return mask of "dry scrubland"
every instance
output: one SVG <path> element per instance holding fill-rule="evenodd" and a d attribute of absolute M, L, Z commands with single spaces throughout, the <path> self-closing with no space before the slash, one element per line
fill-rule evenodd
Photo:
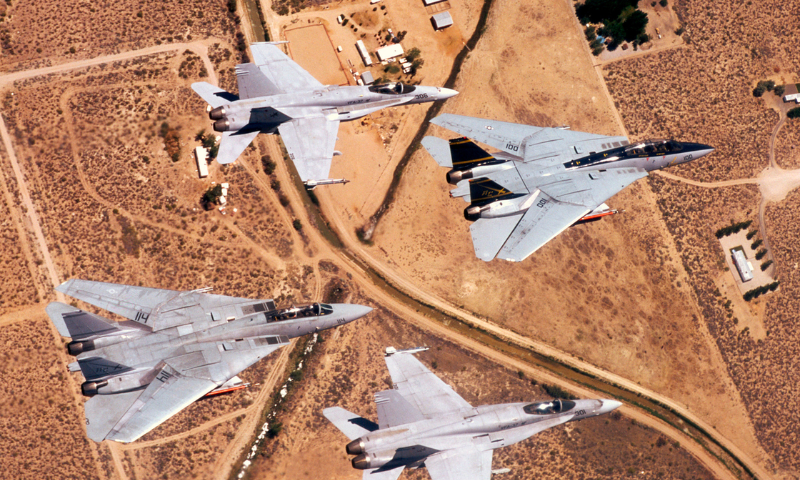
<path fill-rule="evenodd" d="M 796 119 L 788 119 L 777 135 L 775 143 L 775 160 L 778 166 L 785 169 L 795 169 L 800 168 L 800 120 Z"/>
<path fill-rule="evenodd" d="M 753 177 L 768 165 L 768 138 L 779 117 L 776 112 L 765 107 L 763 100 L 753 97 L 752 90 L 758 79 L 770 78 L 789 80 L 800 66 L 794 47 L 800 40 L 794 21 L 800 13 L 800 3 L 788 1 L 756 1 L 736 4 L 695 0 L 682 0 L 674 6 L 685 28 L 688 46 L 609 65 L 605 72 L 607 84 L 622 115 L 629 133 L 633 138 L 658 137 L 671 137 L 710 144 L 716 148 L 714 156 L 706 162 L 694 162 L 675 168 L 673 173 L 705 181 Z"/>
<path fill-rule="evenodd" d="M 675 6 L 690 39 L 689 46 L 610 65 L 606 73 L 607 82 L 632 137 L 671 136 L 711 144 L 718 149 L 707 161 L 695 162 L 673 169 L 675 174 L 706 181 L 753 177 L 768 165 L 768 138 L 779 116 L 750 94 L 756 80 L 770 77 L 780 81 L 800 67 L 794 48 L 800 37 L 792 22 L 800 13 L 798 2 L 757 1 L 740 4 L 684 0 Z M 793 354 L 798 336 L 796 325 L 798 287 L 793 273 L 800 256 L 795 244 L 797 194 L 767 208 L 766 225 L 775 258 L 777 278 L 783 282 L 778 292 L 756 301 L 767 305 L 764 326 L 769 335 L 757 342 L 734 321 L 735 317 L 724 306 L 725 299 L 714 294 L 713 278 L 720 270 L 721 253 L 712 232 L 732 220 L 755 219 L 760 198 L 754 186 L 707 190 L 651 177 L 664 217 L 680 251 L 706 323 L 722 353 L 728 371 L 737 386 L 756 431 L 759 442 L 775 462 L 770 466 L 784 472 L 800 469 L 800 459 L 794 446 L 800 439 L 800 429 L 794 414 L 798 407 L 797 355 Z M 797 146 L 797 126 L 787 125 L 778 137 L 775 160 L 784 168 L 796 168 L 791 145 Z"/>
<path fill-rule="evenodd" d="M 103 0 L 91 1 L 69 0 L 65 2 L 46 0 L 13 0 L 6 10 L 6 19 L 0 23 L 0 70 L 21 70 L 41 66 L 51 65 L 143 48 L 158 44 L 203 39 L 209 37 L 232 38 L 238 30 L 234 15 L 227 11 L 225 0 L 186 0 L 174 1 L 152 0 Z"/>
<path fill-rule="evenodd" d="M 0 262 L 0 276 L 3 280 L 0 284 L 0 315 L 4 314 L 15 307 L 41 302 L 32 277 L 32 269 L 36 267 L 30 264 L 22 245 L 16 225 L 11 215 L 11 211 L 4 196 L 0 196 L 0 242 L 3 246 L 2 262 Z M 6 156 L 3 151 L 0 158 Z M 32 260 L 36 262 L 41 263 L 41 260 Z"/>
<path fill-rule="evenodd" d="M 90 68 L 75 73 L 27 80 L 0 94 L 5 120 L 45 232 L 48 245 L 62 279 L 74 277 L 175 289 L 214 286 L 217 293 L 258 298 L 275 298 L 280 304 L 308 301 L 315 292 L 313 269 L 296 258 L 295 248 L 304 248 L 304 241 L 279 214 L 282 207 L 275 193 L 261 185 L 270 179 L 260 170 L 253 177 L 244 166 L 261 162 L 258 147 L 251 148 L 239 165 L 223 168 L 214 165 L 210 179 L 199 181 L 190 153 L 197 130 L 209 128 L 204 105 L 187 87 L 201 75 L 202 65 L 195 54 L 180 51 Z M 0 429 L 5 462 L 35 476 L 45 465 L 61 478 L 92 476 L 96 473 L 83 427 L 82 410 L 73 404 L 71 392 L 81 380 L 77 374 L 68 382 L 66 366 L 56 360 L 63 343 L 54 344 L 50 326 L 42 320 L 4 325 L 1 331 L 9 358 L 0 363 L 8 390 L 3 397 L 3 419 L 22 417 L 23 421 Z M 211 475 L 210 468 L 230 440 L 242 418 L 234 419 L 179 441 L 126 453 L 123 462 L 129 475 L 144 478 Z M 248 407 L 258 390 L 199 401 L 143 438 L 153 440 L 192 429 L 215 417 Z M 7 305 L 34 303 L 36 292 L 29 278 L 25 280 L 25 262 L 14 241 L 4 252 L 3 268 L 23 281 L 15 299 L 10 293 Z M 234 217 L 202 209 L 199 199 L 212 180 L 231 183 L 230 201 L 239 211 Z M 233 48 L 223 44 L 210 46 L 211 59 L 222 72 L 230 72 L 238 56 Z M 240 375 L 246 381 L 257 383 L 263 381 L 273 361 L 267 360 Z M 169 158 L 161 134 L 164 121 L 179 150 L 177 163 Z M 109 478 L 114 470 L 107 447 L 99 447 L 99 471 Z M 3 154 L 2 177 L 15 193 L 10 164 Z M 14 226 L 7 218 L 0 233 L 10 235 Z M 16 203 L 17 215 L 22 215 L 22 207 Z M 58 443 L 58 453 L 48 450 Z"/>
<path fill-rule="evenodd" d="M 0 328 L 0 362 L 3 380 L 0 384 L 0 445 L 3 471 L 17 478 L 43 478 L 52 479 L 75 478 L 99 478 L 89 441 L 85 434 L 82 409 L 73 402 L 72 384 L 68 382 L 66 366 L 60 359 L 54 348 L 52 334 L 46 318 L 40 314 L 17 323 Z"/>
<path fill-rule="evenodd" d="M 742 435 L 745 443 L 751 440 L 737 392 L 723 373 L 725 368 L 710 339 L 704 337 L 687 279 L 648 185 L 640 181 L 613 198 L 609 204 L 626 212 L 601 222 L 571 228 L 524 262 L 516 264 L 500 261 L 485 263 L 475 258 L 468 223 L 461 212 L 468 204 L 448 196 L 449 185 L 443 180 L 446 173 L 420 148 L 405 171 L 394 203 L 376 230 L 371 253 L 424 288 L 453 303 L 532 338 L 554 346 L 677 400 L 727 434 Z M 443 111 L 546 126 L 570 124 L 573 129 L 609 134 L 615 133 L 614 115 L 586 51 L 572 12 L 559 2 L 536 2 L 524 5 L 498 0 L 490 15 L 486 33 L 465 64 L 455 88 L 463 93 L 447 102 Z M 435 127 L 429 134 L 451 139 L 458 135 Z M 519 23 L 521 17 L 532 17 L 535 21 Z M 698 397 L 715 402 L 696 401 Z"/>
<path fill-rule="evenodd" d="M 321 344 L 311 361 L 305 362 L 302 386 L 296 389 L 278 418 L 283 427 L 279 435 L 267 443 L 248 473 L 249 478 L 361 478 L 361 472 L 352 468 L 343 449 L 348 440 L 321 415 L 324 407 L 337 405 L 376 421 L 377 417 L 373 396 L 375 392 L 391 388 L 391 382 L 381 354 L 387 345 L 403 348 L 425 345 L 431 349 L 417 356 L 473 405 L 549 399 L 542 387 L 477 355 L 464 351 L 457 346 L 421 331 L 379 307 L 357 326 L 347 326 L 334 333 L 324 332 L 325 342 Z M 637 478 L 690 479 L 712 478 L 690 455 L 662 439 L 659 434 L 616 414 L 552 429 L 518 445 L 495 451 L 492 468 L 511 468 L 512 472 L 503 476 L 512 479 L 535 478 L 583 479 L 590 478 L 616 478 L 635 474 Z M 427 473 L 420 470 L 406 472 L 402 478 L 427 479 Z M 355 292 L 351 301 L 370 304 L 369 300 Z"/>

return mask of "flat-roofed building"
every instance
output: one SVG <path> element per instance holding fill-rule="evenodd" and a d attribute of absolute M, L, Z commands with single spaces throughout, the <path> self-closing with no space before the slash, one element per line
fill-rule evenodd
<path fill-rule="evenodd" d="M 207 161 L 208 157 L 208 151 L 204 148 L 200 146 L 195 148 L 195 154 L 197 162 L 198 170 L 200 178 L 204 178 L 208 176 L 208 165 Z"/>
<path fill-rule="evenodd" d="M 364 84 L 369 85 L 373 83 L 374 83 L 374 78 L 370 71 L 366 71 L 362 73 L 361 78 L 362 79 Z"/>
<path fill-rule="evenodd" d="M 453 21 L 452 17 L 449 12 L 442 12 L 432 16 L 432 21 L 435 29 L 440 30 L 448 27 L 453 25 Z"/>
<path fill-rule="evenodd" d="M 800 84 L 788 84 L 783 87 L 785 87 L 783 99 L 785 103 L 786 102 L 795 101 L 796 103 L 800 103 Z"/>
<path fill-rule="evenodd" d="M 376 51 L 377 56 L 380 61 L 385 61 L 385 60 L 401 56 L 405 53 L 404 52 L 403 47 L 399 44 L 394 44 L 381 48 Z"/>
<path fill-rule="evenodd" d="M 742 250 L 737 248 L 732 250 L 732 258 L 735 265 L 738 271 L 740 276 L 743 283 L 752 280 L 753 276 L 752 269 L 744 254 Z"/>
<path fill-rule="evenodd" d="M 356 42 L 356 46 L 359 53 L 365 66 L 369 66 L 373 63 L 365 46 L 362 39 Z"/>

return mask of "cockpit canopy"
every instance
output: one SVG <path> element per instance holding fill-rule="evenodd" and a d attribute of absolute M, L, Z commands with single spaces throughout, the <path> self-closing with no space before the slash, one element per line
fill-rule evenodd
<path fill-rule="evenodd" d="M 660 139 L 656 140 L 649 140 L 637 143 L 625 149 L 625 151 L 628 155 L 635 156 L 659 156 L 678 152 L 682 150 L 683 146 L 681 143 L 674 140 L 667 140 Z"/>
<path fill-rule="evenodd" d="M 386 84 L 378 85 L 373 85 L 369 87 L 369 91 L 377 93 L 394 95 L 411 93 L 415 90 L 415 86 L 408 85 L 398 82 L 394 82 Z"/>
<path fill-rule="evenodd" d="M 527 405 L 523 407 L 523 411 L 528 414 L 535 415 L 542 415 L 566 412 L 574 408 L 576 404 L 573 401 L 556 399 L 550 402 L 540 402 Z"/>
<path fill-rule="evenodd" d="M 327 304 L 317 303 L 309 305 L 286 308 L 267 313 L 270 322 L 290 320 L 310 317 L 325 316 L 333 313 L 333 307 Z"/>

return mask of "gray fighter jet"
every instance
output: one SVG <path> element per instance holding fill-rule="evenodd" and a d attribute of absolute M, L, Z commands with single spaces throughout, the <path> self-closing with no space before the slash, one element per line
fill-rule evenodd
<path fill-rule="evenodd" d="M 233 163 L 259 133 L 279 133 L 302 181 L 319 185 L 328 178 L 333 155 L 340 153 L 334 150 L 340 121 L 353 120 L 387 107 L 421 103 L 447 99 L 459 93 L 451 89 L 394 83 L 369 86 L 325 86 L 279 50 L 274 44 L 283 42 L 250 44 L 254 63 L 236 65 L 236 71 L 239 93 L 238 97 L 206 82 L 194 83 L 191 88 L 213 108 L 210 112 L 214 130 L 223 132 L 217 159 L 222 164 Z"/>
<path fill-rule="evenodd" d="M 272 300 L 256 300 L 209 294 L 206 289 L 183 292 L 71 279 L 55 289 L 60 292 L 129 319 L 116 322 L 60 302 L 49 303 L 46 311 L 61 335 L 72 339 L 67 351 L 78 360 L 69 365 L 69 370 L 82 373 L 86 380 L 81 387 L 83 394 L 90 397 L 84 405 L 88 437 L 97 442 L 107 439 L 125 443 L 134 441 L 201 397 L 236 389 L 243 385 L 237 374 L 274 351 L 288 344 L 291 338 L 345 324 L 365 315 L 373 309 L 360 305 L 315 303 L 307 306 L 278 309 Z"/>
<path fill-rule="evenodd" d="M 620 406 L 620 402 L 613 400 L 559 400 L 531 403 L 513 403 L 473 407 L 411 355 L 426 348 L 397 351 L 389 347 L 385 359 L 395 389 L 375 393 L 379 424 L 337 407 L 328 408 L 323 411 L 324 416 L 352 441 L 346 445 L 346 453 L 356 456 L 350 460 L 354 468 L 364 470 L 363 480 L 396 480 L 404 469 L 426 467 L 432 480 L 489 480 L 492 472 L 492 450 L 517 443 L 545 430 L 570 421 L 581 420 L 610 412 Z"/>
<path fill-rule="evenodd" d="M 606 136 L 569 130 L 568 128 L 544 128 L 448 114 L 433 118 L 433 123 L 467 136 L 449 141 L 434 137 L 425 137 L 422 143 L 439 165 L 450 169 L 446 177 L 448 182 L 457 186 L 451 192 L 451 197 L 460 197 L 470 204 L 464 211 L 465 218 L 473 222 L 470 228 L 476 255 L 484 261 L 500 258 L 511 261 L 522 261 L 571 225 L 597 220 L 614 213 L 604 202 L 636 180 L 647 176 L 648 172 L 697 159 L 712 152 L 711 146 L 695 143 L 683 143 L 673 140 L 649 140 L 632 143 L 624 136 Z M 490 154 L 466 137 L 482 142 L 501 151 Z"/>

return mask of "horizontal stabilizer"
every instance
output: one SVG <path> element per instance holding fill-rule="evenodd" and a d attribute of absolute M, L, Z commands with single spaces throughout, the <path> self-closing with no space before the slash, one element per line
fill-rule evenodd
<path fill-rule="evenodd" d="M 236 95 L 230 93 L 218 87 L 212 85 L 206 82 L 198 82 L 191 85 L 191 88 L 210 105 L 214 108 L 233 102 L 239 99 Z"/>
<path fill-rule="evenodd" d="M 518 195 L 488 178 L 482 178 L 469 180 L 470 194 L 471 200 L 473 205 L 479 205 L 503 199 L 508 199 L 513 198 Z"/>
<path fill-rule="evenodd" d="M 402 473 L 405 467 L 406 466 L 401 466 L 389 470 L 385 470 L 382 468 L 373 469 L 369 470 L 365 470 L 362 477 L 362 480 L 396 480 Z"/>
<path fill-rule="evenodd" d="M 119 330 L 118 326 L 115 322 L 60 302 L 52 302 L 46 308 L 46 312 L 58 330 L 60 335 L 64 337 L 69 337 L 76 340 L 113 333 Z"/>
<path fill-rule="evenodd" d="M 425 419 L 421 412 L 404 398 L 402 394 L 396 390 L 386 390 L 374 394 L 375 401 L 377 406 L 380 428 L 386 428 L 416 422 Z"/>
<path fill-rule="evenodd" d="M 120 419 L 131 407 L 137 398 L 141 396 L 142 391 L 133 391 L 108 395 L 96 395 L 87 400 L 84 406 L 86 421 L 87 436 L 92 440 L 99 443 L 105 439 Z"/>
<path fill-rule="evenodd" d="M 217 159 L 218 163 L 223 164 L 229 164 L 234 162 L 250 144 L 259 133 L 259 130 L 246 132 L 236 131 L 224 131 L 220 141 Z"/>
<path fill-rule="evenodd" d="M 449 141 L 437 137 L 427 136 L 422 139 L 421 143 L 437 163 L 439 166 L 453 168 L 453 164 L 451 156 Z"/>
<path fill-rule="evenodd" d="M 498 162 L 493 156 L 474 143 L 473 141 L 465 137 L 461 137 L 449 140 L 449 145 L 453 168 L 460 170 L 464 170 L 479 166 Z"/>
<path fill-rule="evenodd" d="M 351 440 L 358 438 L 372 431 L 378 430 L 378 425 L 373 422 L 344 409 L 340 407 L 331 407 L 323 410 L 323 415 L 346 436 Z"/>
<path fill-rule="evenodd" d="M 91 358 L 78 360 L 81 371 L 87 381 L 98 379 L 110 375 L 115 375 L 127 372 L 133 370 L 132 368 L 112 361 L 102 357 L 93 357 Z"/>

